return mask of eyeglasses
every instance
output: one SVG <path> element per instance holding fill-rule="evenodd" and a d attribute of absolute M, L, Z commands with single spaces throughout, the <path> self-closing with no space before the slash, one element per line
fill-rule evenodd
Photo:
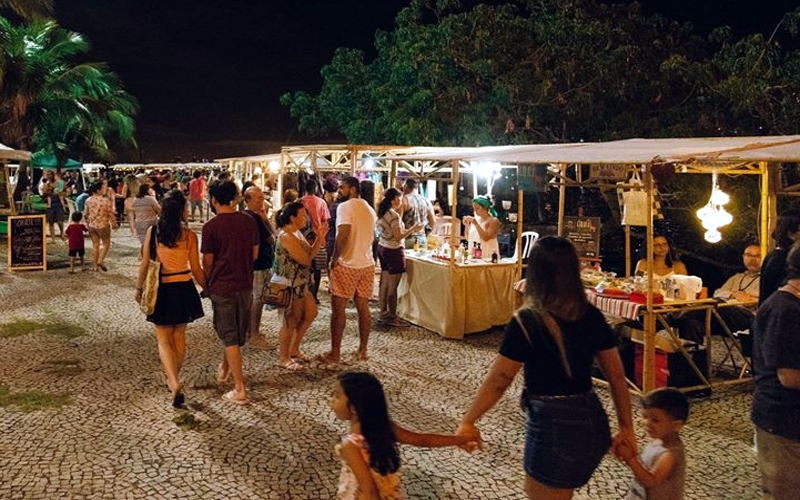
<path fill-rule="evenodd" d="M 744 253 L 743 256 L 746 257 L 756 258 L 760 258 L 761 256 L 760 254 L 756 254 Z"/>

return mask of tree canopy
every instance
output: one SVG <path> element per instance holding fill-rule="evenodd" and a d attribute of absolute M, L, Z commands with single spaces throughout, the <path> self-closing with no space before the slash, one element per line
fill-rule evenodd
<path fill-rule="evenodd" d="M 786 15 L 772 35 L 752 34 L 734 41 L 729 28 L 721 27 L 704 40 L 689 25 L 671 21 L 662 16 L 643 16 L 639 4 L 609 5 L 590 0 L 513 0 L 495 7 L 481 4 L 465 9 L 458 0 L 414 0 L 399 13 L 393 31 L 375 33 L 376 57 L 368 62 L 362 50 L 338 48 L 329 64 L 322 68 L 323 85 L 318 95 L 302 92 L 284 94 L 280 100 L 297 120 L 300 131 L 315 137 L 344 134 L 350 143 L 461 146 L 649 137 L 787 134 L 800 130 L 800 51 L 784 49 L 776 40 L 776 33 L 797 34 L 800 9 Z"/>

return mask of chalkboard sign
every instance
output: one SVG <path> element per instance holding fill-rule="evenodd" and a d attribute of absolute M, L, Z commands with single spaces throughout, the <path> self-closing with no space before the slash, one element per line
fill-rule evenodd
<path fill-rule="evenodd" d="M 31 216 L 9 216 L 8 221 L 8 271 L 40 269 L 45 270 L 47 266 L 46 257 L 46 224 L 44 215 L 35 215 Z"/>
<path fill-rule="evenodd" d="M 601 222 L 599 217 L 564 217 L 565 227 L 565 235 L 574 245 L 580 258 L 596 260 L 600 258 L 600 234 Z"/>

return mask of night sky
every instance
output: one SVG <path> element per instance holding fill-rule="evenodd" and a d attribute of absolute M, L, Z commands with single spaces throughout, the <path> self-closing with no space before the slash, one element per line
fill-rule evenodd
<path fill-rule="evenodd" d="M 316 93 L 321 85 L 320 68 L 330 60 L 336 47 L 361 48 L 371 54 L 375 30 L 392 30 L 395 15 L 409 0 L 317 0 L 313 1 L 207 0 L 56 0 L 56 17 L 63 27 L 85 34 L 93 45 L 89 60 L 106 62 L 123 80 L 128 90 L 138 99 L 142 109 L 137 121 L 140 157 L 120 158 L 120 161 L 183 161 L 279 151 L 279 145 L 318 142 L 299 135 L 287 109 L 278 103 L 278 97 L 286 91 L 305 90 Z M 693 22 L 701 33 L 719 25 L 730 24 L 738 34 L 758 30 L 769 34 L 783 13 L 796 6 L 797 0 L 768 0 L 757 5 L 729 0 L 643 0 L 642 5 L 646 13 L 658 11 L 670 18 Z"/>

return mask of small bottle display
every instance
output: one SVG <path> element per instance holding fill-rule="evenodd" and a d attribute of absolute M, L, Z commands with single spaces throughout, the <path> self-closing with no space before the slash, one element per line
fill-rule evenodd
<path fill-rule="evenodd" d="M 482 253 L 481 244 L 478 242 L 476 243 L 477 247 L 475 253 L 475 259 L 477 260 L 481 260 L 483 257 Z"/>
<path fill-rule="evenodd" d="M 417 238 L 416 237 L 414 241 L 413 248 L 414 252 L 419 252 L 420 247 L 419 242 Z"/>
<path fill-rule="evenodd" d="M 491 256 L 491 262 L 493 263 L 497 263 L 498 261 L 498 256 L 497 252 L 493 252 Z"/>

